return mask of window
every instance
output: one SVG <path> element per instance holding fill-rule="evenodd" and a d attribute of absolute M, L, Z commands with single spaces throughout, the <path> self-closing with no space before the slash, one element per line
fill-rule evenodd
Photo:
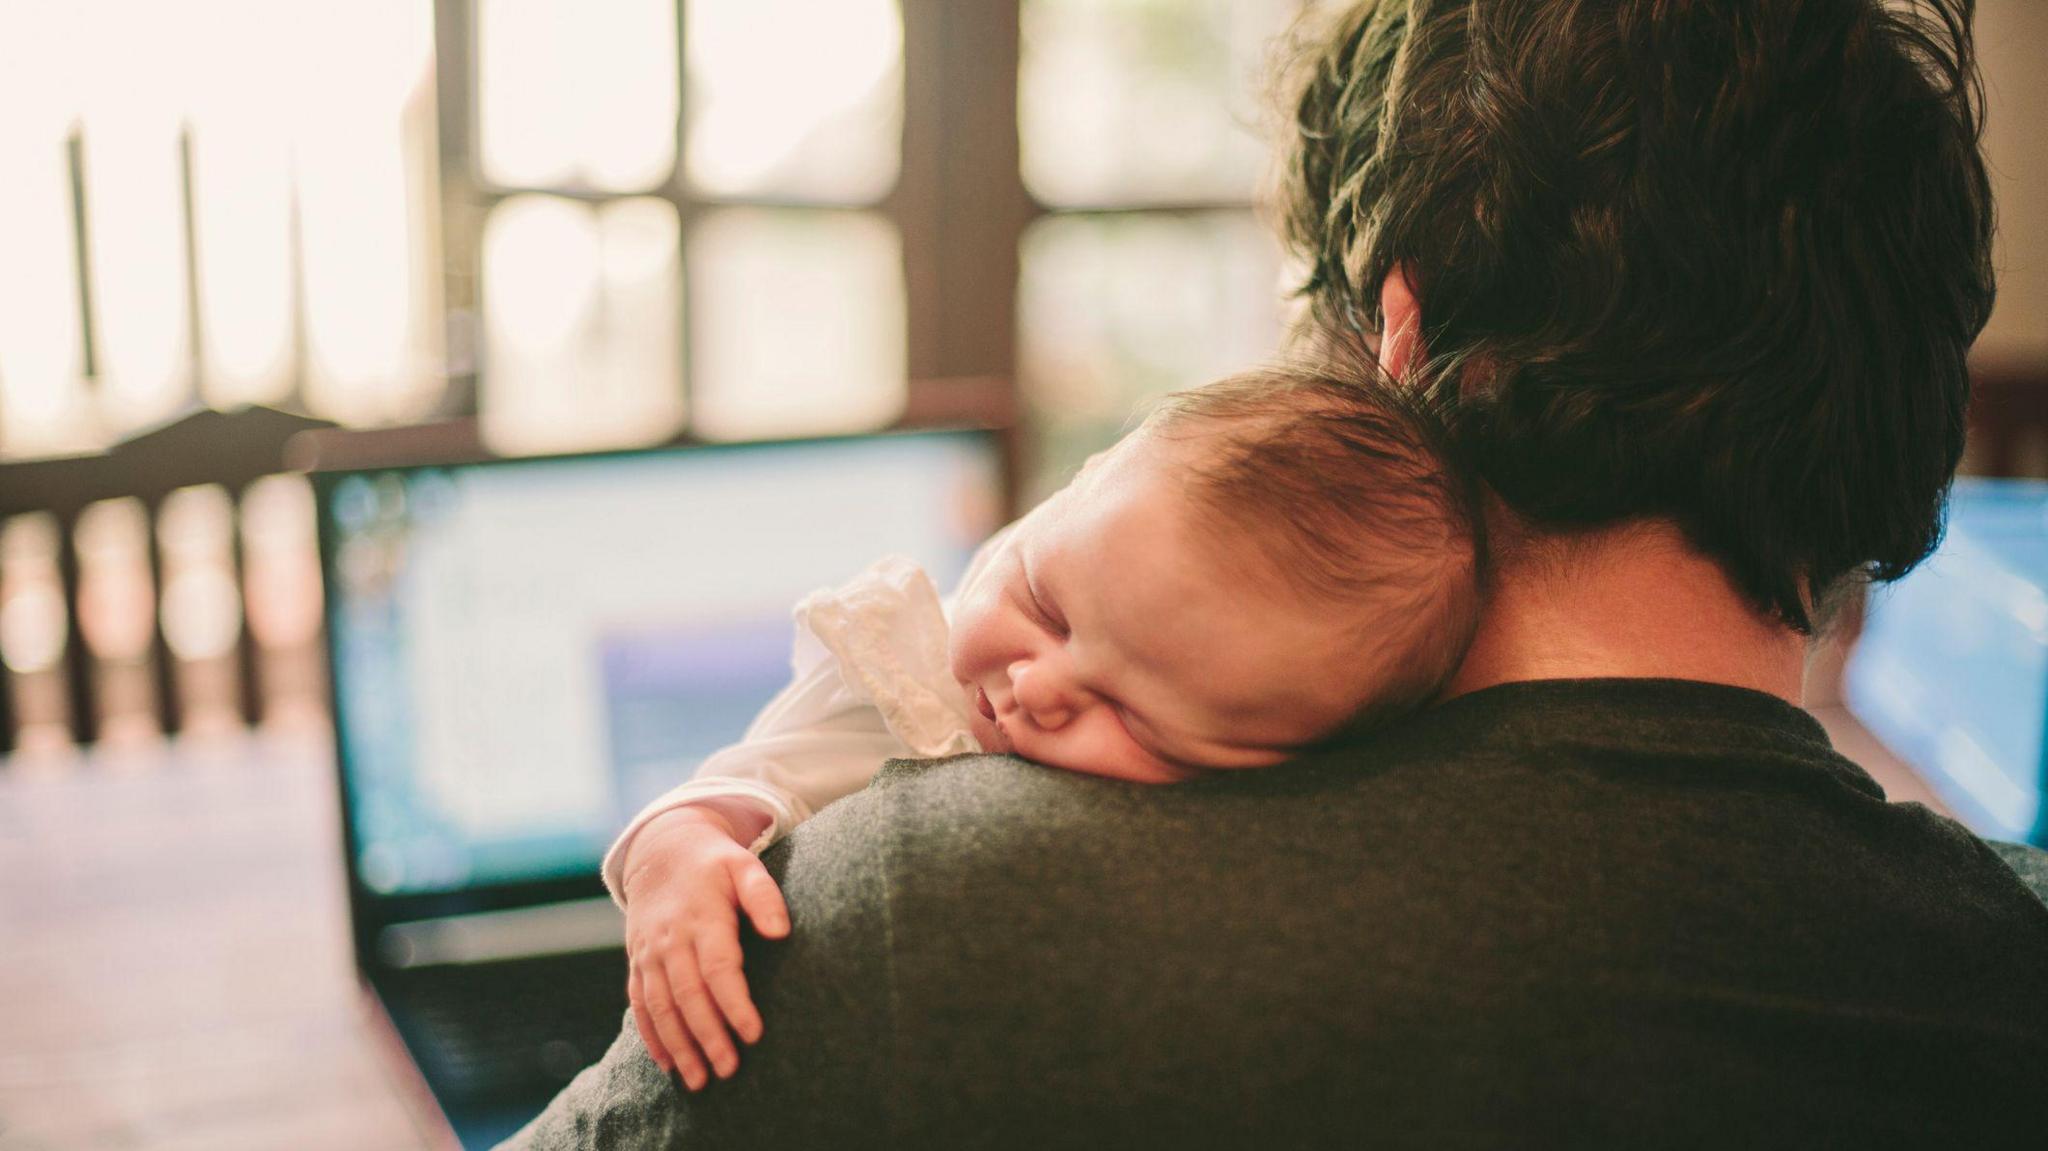
<path fill-rule="evenodd" d="M 477 181 L 486 213 L 481 242 L 481 412 L 486 436 L 503 451 L 557 450 L 663 440 L 685 424 L 705 437 L 750 438 L 859 429 L 890 423 L 904 403 L 907 343 L 900 224 L 885 204 L 899 174 L 903 79 L 902 20 L 894 0 L 688 0 L 679 7 L 669 0 L 635 0 L 594 7 L 569 0 L 480 0 L 475 11 Z"/>
<path fill-rule="evenodd" d="M 1250 209 L 1268 158 L 1257 132 L 1271 45 L 1300 8 L 1294 0 L 1023 0 L 1019 79 L 1020 156 L 1024 183 L 1044 211 L 1022 238 L 1017 372 L 1035 438 L 1026 486 L 1034 497 L 1055 488 L 1086 456 L 1113 441 L 1148 399 L 1253 365 L 1275 351 L 1280 333 L 1280 258 L 1271 230 Z"/>
<path fill-rule="evenodd" d="M 292 403 L 350 423 L 416 419 L 439 400 L 441 366 L 432 15 L 429 0 L 197 0 L 173 5 L 137 0 L 80 0 L 74 3 L 0 5 L 0 202 L 0 245 L 11 254 L 0 297 L 0 450 L 15 456 L 87 449 L 201 401 L 223 406 L 252 401 Z"/>
<path fill-rule="evenodd" d="M 684 426 L 713 437 L 770 436 L 874 427 L 905 409 L 909 378 L 1016 377 L 1039 431 L 1030 469 L 1043 485 L 1118 430 L 1138 400 L 1257 360 L 1273 343 L 1274 249 L 1248 211 L 1266 156 L 1254 130 L 1267 44 L 1298 0 L 620 0 L 366 0 L 341 6 L 312 0 L 85 1 L 0 7 L 0 234 L 13 265 L 0 284 L 0 451 L 18 455 L 88 448 L 194 403 L 291 405 L 350 423 L 403 423 L 474 405 L 492 442 L 509 451 L 556 450 L 661 440 Z"/>
<path fill-rule="evenodd" d="M 1249 209 L 1266 154 L 1253 133 L 1266 44 L 1296 0 L 350 0 L 69 0 L 0 10 L 0 456 L 87 451 L 195 405 L 275 404 L 362 425 L 472 414 L 501 451 L 552 451 L 651 443 L 684 429 L 715 439 L 858 431 L 911 415 L 1002 418 L 1011 382 L 1025 399 L 1019 494 L 1034 498 L 1121 430 L 1140 401 L 1262 359 L 1277 337 L 1274 246 Z M 0 525 L 0 650 L 23 743 L 142 733 L 159 717 L 184 728 L 229 715 L 234 677 L 268 720 L 313 714 L 320 696 L 317 581 L 303 480 L 238 481 L 27 513 Z"/>

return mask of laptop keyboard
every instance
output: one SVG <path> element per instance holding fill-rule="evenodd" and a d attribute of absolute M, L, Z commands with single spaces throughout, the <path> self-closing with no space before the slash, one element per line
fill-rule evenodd
<path fill-rule="evenodd" d="M 388 996 L 393 1017 L 437 1093 L 472 1098 L 554 1090 L 602 1056 L 619 1033 L 626 1004 L 624 991 L 627 968 L 623 952 L 612 951 L 522 959 L 500 963 L 413 969 Z"/>

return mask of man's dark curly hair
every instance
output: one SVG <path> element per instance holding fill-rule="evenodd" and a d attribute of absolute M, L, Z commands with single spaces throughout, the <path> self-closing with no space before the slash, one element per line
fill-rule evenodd
<path fill-rule="evenodd" d="M 1448 412 L 1461 447 L 1505 504 L 1539 528 L 1566 529 L 1654 516 L 1675 520 L 1757 603 L 1803 633 L 1812 629 L 1810 604 L 1848 577 L 1899 578 L 1939 541 L 1943 501 L 1962 450 L 1969 388 L 1965 355 L 1992 309 L 1992 200 L 1979 148 L 1982 96 L 1969 30 L 1975 0 L 1363 0 L 1298 47 L 1288 105 L 1295 120 L 1281 207 L 1288 241 L 1309 270 L 1302 290 L 1324 332 L 1378 330 L 1380 284 L 1403 267 L 1420 302 L 1427 359 L 1416 378 Z"/>

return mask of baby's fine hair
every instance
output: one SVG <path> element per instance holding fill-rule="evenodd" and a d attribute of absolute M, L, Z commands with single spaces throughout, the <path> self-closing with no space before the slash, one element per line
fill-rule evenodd
<path fill-rule="evenodd" d="M 1332 626 L 1356 636 L 1358 655 L 1384 670 L 1351 726 L 1362 728 L 1422 706 L 1439 693 L 1461 662 L 1476 625 L 1484 548 L 1477 485 L 1456 458 L 1440 421 L 1421 399 L 1386 378 L 1375 365 L 1336 361 L 1280 363 L 1165 397 L 1145 421 L 1144 433 L 1204 444 L 1191 463 L 1188 493 L 1209 512 L 1214 539 L 1230 555 L 1262 563 L 1311 603 L 1329 610 Z"/>

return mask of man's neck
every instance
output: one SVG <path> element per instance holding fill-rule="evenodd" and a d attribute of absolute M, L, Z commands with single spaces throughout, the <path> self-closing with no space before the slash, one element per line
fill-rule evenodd
<path fill-rule="evenodd" d="M 1501 683 L 1564 678 L 1678 678 L 1750 688 L 1799 704 L 1806 639 L 1744 598 L 1718 564 L 1693 549 L 1675 524 L 1647 522 L 1557 537 L 1511 540 L 1495 554 L 1496 567 L 1474 641 L 1445 695 L 1460 695 Z M 1497 537 L 1516 534 L 1512 524 L 1500 523 Z"/>

